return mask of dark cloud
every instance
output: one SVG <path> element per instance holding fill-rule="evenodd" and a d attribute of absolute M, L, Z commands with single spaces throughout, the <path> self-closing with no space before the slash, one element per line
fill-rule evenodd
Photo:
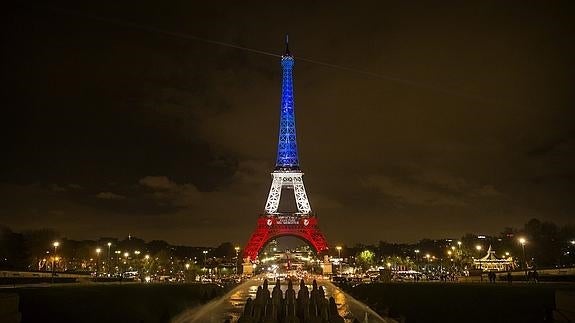
<path fill-rule="evenodd" d="M 567 41 L 575 29 L 565 2 L 527 4 L 517 1 L 419 4 L 381 1 L 355 6 L 346 3 L 296 2 L 281 6 L 269 2 L 202 5 L 180 2 L 163 2 L 149 6 L 140 2 L 82 2 L 57 1 L 46 4 L 8 7 L 3 29 L 2 80 L 3 115 L 0 121 L 0 195 L 6 199 L 0 208 L 0 222 L 17 228 L 52 227 L 75 238 L 130 234 L 192 244 L 216 243 L 222 240 L 245 241 L 263 210 L 275 154 L 281 74 L 277 58 L 157 32 L 171 31 L 281 54 L 284 35 L 289 32 L 292 52 L 296 55 L 295 88 L 300 157 L 310 200 L 329 239 L 340 241 L 412 240 L 424 237 L 457 236 L 469 231 L 493 233 L 505 226 L 523 224 L 530 216 L 565 223 L 573 220 L 575 184 L 575 115 L 573 108 L 574 45 Z M 310 63 L 306 58 L 368 72 L 377 76 Z"/>
<path fill-rule="evenodd" d="M 122 195 L 110 192 L 101 192 L 97 194 L 96 193 L 96 197 L 100 199 L 117 200 L 121 200 L 126 199 L 126 197 Z"/>

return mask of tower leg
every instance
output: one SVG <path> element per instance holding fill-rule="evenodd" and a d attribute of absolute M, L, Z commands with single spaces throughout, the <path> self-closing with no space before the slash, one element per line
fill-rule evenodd
<path fill-rule="evenodd" d="M 292 183 L 294 191 L 294 194 L 297 206 L 299 212 L 303 214 L 307 214 L 311 213 L 311 208 L 305 189 L 302 176 L 303 174 L 300 173 L 293 177 L 292 178 Z"/>
<path fill-rule="evenodd" d="M 283 185 L 283 178 L 280 174 L 272 173 L 273 178 L 265 208 L 265 209 L 268 214 L 272 214 L 277 213 L 281 196 L 281 193 Z"/>

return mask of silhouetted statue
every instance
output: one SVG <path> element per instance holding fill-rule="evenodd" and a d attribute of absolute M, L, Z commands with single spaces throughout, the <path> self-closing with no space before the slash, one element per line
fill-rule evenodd
<path fill-rule="evenodd" d="M 264 281 L 263 285 L 258 287 L 255 300 L 248 298 L 245 305 L 243 313 L 238 320 L 239 323 L 344 323 L 343 318 L 339 315 L 334 298 L 330 296 L 329 300 L 325 298 L 325 290 L 314 281 L 311 293 L 309 291 L 303 280 L 300 283 L 300 288 L 297 298 L 291 280 L 288 280 L 288 286 L 285 292 L 285 299 L 281 289 L 281 285 L 278 279 L 272 291 L 272 296 L 269 300 L 269 293 L 267 281 Z"/>

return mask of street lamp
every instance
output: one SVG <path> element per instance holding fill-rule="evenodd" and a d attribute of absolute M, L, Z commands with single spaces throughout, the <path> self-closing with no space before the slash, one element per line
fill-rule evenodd
<path fill-rule="evenodd" d="M 54 248 L 54 255 L 52 258 L 52 282 L 54 282 L 55 270 L 56 257 L 57 253 L 57 248 L 59 247 L 60 243 L 57 241 L 56 241 L 52 244 Z"/>
<path fill-rule="evenodd" d="M 97 258 L 96 275 L 97 278 L 98 276 L 99 270 L 99 266 L 100 258 L 101 248 L 96 248 Z"/>
<path fill-rule="evenodd" d="M 526 238 L 520 237 L 518 240 L 522 247 L 523 257 L 523 263 L 525 274 L 526 276 L 527 274 L 527 265 L 525 249 L 525 245 L 527 242 Z"/>
<path fill-rule="evenodd" d="M 204 267 L 207 268 L 206 263 L 207 265 L 207 255 L 208 251 L 207 250 L 203 250 L 202 252 L 204 256 Z"/>
<path fill-rule="evenodd" d="M 237 275 L 238 273 L 238 271 L 239 253 L 240 248 L 241 247 L 237 246 L 233 249 L 235 249 L 236 255 L 235 273 Z"/>
<path fill-rule="evenodd" d="M 108 248 L 107 261 L 108 263 L 107 270 L 109 276 L 111 271 L 110 265 L 111 267 L 111 247 L 112 243 L 110 242 L 107 243 Z"/>
<path fill-rule="evenodd" d="M 339 267 L 340 276 L 341 274 L 342 268 L 342 264 L 341 253 L 342 247 L 340 246 L 336 246 L 336 250 L 338 251 L 339 265 L 340 269 Z"/>

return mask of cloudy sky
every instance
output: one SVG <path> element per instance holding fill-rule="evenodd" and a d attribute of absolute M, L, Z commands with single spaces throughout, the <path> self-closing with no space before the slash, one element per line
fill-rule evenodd
<path fill-rule="evenodd" d="M 199 7 L 191 1 L 161 1 L 151 6 L 138 1 L 54 1 L 8 7 L 2 23 L 2 116 L 0 120 L 0 223 L 16 230 L 50 227 L 73 239 L 132 235 L 190 245 L 207 245 L 227 241 L 244 244 L 263 210 L 275 160 L 280 97 L 280 65 L 278 57 L 203 41 L 199 38 L 281 55 L 285 33 L 290 34 L 290 47 L 296 59 L 294 74 L 300 160 L 312 208 L 319 217 L 321 227 L 330 242 L 414 241 L 426 237 L 458 237 L 468 232 L 495 234 L 505 226 L 520 226 L 531 217 L 571 224 L 575 209 L 575 60 L 573 13 L 561 2 L 488 1 L 407 3 L 379 1 L 353 6 L 348 2 L 214 2 L 213 7 Z"/>

